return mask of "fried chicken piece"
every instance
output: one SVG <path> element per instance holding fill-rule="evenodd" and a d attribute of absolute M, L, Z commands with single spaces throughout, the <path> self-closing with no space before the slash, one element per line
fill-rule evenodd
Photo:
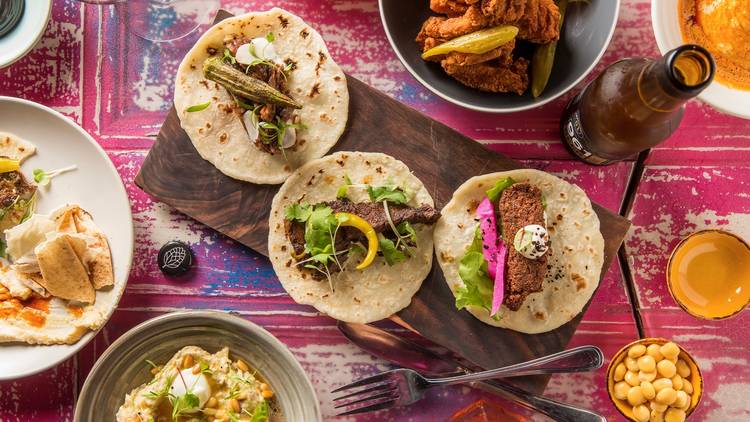
<path fill-rule="evenodd" d="M 559 39 L 559 24 L 560 14 L 558 6 L 551 0 L 482 0 L 481 7 L 482 12 L 490 22 L 492 26 L 504 24 L 519 26 L 518 38 L 535 43 L 545 44 Z"/>
<path fill-rule="evenodd" d="M 481 0 L 430 0 L 430 9 L 435 12 L 441 14 L 445 14 L 450 17 L 454 17 L 463 15 L 471 5 L 479 2 Z"/>
<path fill-rule="evenodd" d="M 429 37 L 440 39 L 452 39 L 481 29 L 489 25 L 491 18 L 484 15 L 478 4 L 470 6 L 463 15 L 456 17 L 449 18 L 439 17 L 431 17 L 426 20 L 417 38 L 418 42 Z"/>
<path fill-rule="evenodd" d="M 509 65 L 491 61 L 465 66 L 458 63 L 454 57 L 448 57 L 440 63 L 446 73 L 465 85 L 486 92 L 513 92 L 521 96 L 527 89 L 529 80 L 527 70 L 529 62 L 523 58 L 518 58 Z"/>

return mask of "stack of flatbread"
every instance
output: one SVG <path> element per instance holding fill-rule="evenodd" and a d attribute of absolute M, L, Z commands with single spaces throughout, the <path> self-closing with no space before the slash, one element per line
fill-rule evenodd
<path fill-rule="evenodd" d="M 36 215 L 20 225 L 6 231 L 7 251 L 13 261 L 7 274 L 10 281 L 7 286 L 12 296 L 24 299 L 35 292 L 42 297 L 55 297 L 84 304 L 91 304 L 95 302 L 96 290 L 114 285 L 111 255 L 106 237 L 94 224 L 90 215 L 77 205 L 67 205 L 53 212 L 50 216 Z"/>

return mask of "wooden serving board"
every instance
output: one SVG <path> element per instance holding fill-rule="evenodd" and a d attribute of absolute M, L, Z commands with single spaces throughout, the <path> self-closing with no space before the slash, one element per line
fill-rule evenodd
<path fill-rule="evenodd" d="M 396 101 L 348 75 L 350 102 L 348 128 L 332 151 L 358 151 L 386 153 L 404 162 L 427 187 L 439 209 L 449 201 L 455 189 L 469 178 L 480 174 L 522 168 L 520 163 L 487 149 L 480 144 Z M 182 212 L 262 254 L 267 255 L 268 219 L 272 199 L 281 185 L 257 185 L 232 179 L 201 158 L 183 130 L 173 106 L 135 180 L 141 189 Z M 515 363 L 562 350 L 567 344 L 580 321 L 581 315 L 556 330 L 543 334 L 529 335 L 485 325 L 465 311 L 455 310 L 453 298 L 435 258 L 432 270 L 409 307 L 398 313 L 399 319 L 425 337 L 452 350 L 480 367 L 491 368 Z M 628 220 L 594 204 L 601 223 L 601 229 L 605 242 L 603 276 L 614 258 L 630 224 Z M 538 393 L 543 391 L 547 378 L 531 377 L 518 380 L 518 384 Z M 222 11 L 217 16 L 217 20 L 225 19 L 230 14 Z"/>

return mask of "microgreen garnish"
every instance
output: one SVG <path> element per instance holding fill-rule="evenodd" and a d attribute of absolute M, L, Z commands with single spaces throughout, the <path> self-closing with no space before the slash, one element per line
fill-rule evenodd
<path fill-rule="evenodd" d="M 206 102 L 201 104 L 197 104 L 189 107 L 186 109 L 186 112 L 190 113 L 202 111 L 206 109 L 210 106 L 211 102 L 212 101 L 208 101 Z"/>
<path fill-rule="evenodd" d="M 337 198 L 340 199 L 347 198 L 348 193 L 348 189 L 352 184 L 352 182 L 348 175 L 345 174 L 344 177 L 345 184 L 339 187 L 337 191 Z"/>
<path fill-rule="evenodd" d="M 150 366 L 153 368 L 159 368 L 159 366 L 157 365 L 152 361 L 148 359 L 145 359 L 145 362 Z"/>
<path fill-rule="evenodd" d="M 392 265 L 402 261 L 406 258 L 406 254 L 411 255 L 410 243 L 416 245 L 416 232 L 409 222 L 405 221 L 396 226 L 392 219 L 387 200 L 382 200 L 385 216 L 392 231 L 396 236 L 397 239 L 395 245 L 391 240 L 384 237 L 379 241 L 383 255 L 388 265 Z"/>
<path fill-rule="evenodd" d="M 237 61 L 233 54 L 232 54 L 230 50 L 225 48 L 223 54 L 223 60 L 226 62 L 233 64 L 237 64 Z"/>
<path fill-rule="evenodd" d="M 268 420 L 269 414 L 269 407 L 268 402 L 264 400 L 257 405 L 256 406 L 253 411 L 250 415 L 251 417 L 250 422 L 264 422 Z"/>
<path fill-rule="evenodd" d="M 73 165 L 48 172 L 45 172 L 42 168 L 37 168 L 33 170 L 33 174 L 35 182 L 40 186 L 45 186 L 49 184 L 52 178 L 65 172 L 71 171 L 77 169 L 77 165 Z"/>
<path fill-rule="evenodd" d="M 274 41 L 275 39 L 274 33 L 270 32 L 265 36 L 266 40 L 270 43 Z"/>

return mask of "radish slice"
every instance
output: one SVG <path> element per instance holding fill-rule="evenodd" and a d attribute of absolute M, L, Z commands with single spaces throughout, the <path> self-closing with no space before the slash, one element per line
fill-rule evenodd
<path fill-rule="evenodd" d="M 496 279 L 497 255 L 498 243 L 497 228 L 494 210 L 492 203 L 486 196 L 476 209 L 477 218 L 480 220 L 480 226 L 483 242 L 482 252 L 484 257 L 488 264 L 488 273 L 491 279 Z"/>
<path fill-rule="evenodd" d="M 247 133 L 250 140 L 254 142 L 258 138 L 259 132 L 257 126 L 257 118 L 254 117 L 254 112 L 251 110 L 247 110 L 243 115 L 243 122 Z"/>
<path fill-rule="evenodd" d="M 499 311 L 504 299 L 504 274 L 507 251 L 506 245 L 501 238 L 499 242 L 496 256 L 497 260 L 495 270 L 494 284 L 492 302 L 492 306 L 490 316 L 494 316 Z"/>
<path fill-rule="evenodd" d="M 284 132 L 284 139 L 283 137 L 281 148 L 291 148 L 296 142 L 296 129 L 293 127 L 287 127 L 287 128 Z"/>

